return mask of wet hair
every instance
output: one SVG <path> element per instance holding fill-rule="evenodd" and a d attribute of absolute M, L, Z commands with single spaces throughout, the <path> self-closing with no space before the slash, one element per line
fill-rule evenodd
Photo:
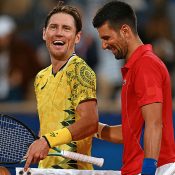
<path fill-rule="evenodd" d="M 74 19 L 76 28 L 76 33 L 80 32 L 82 28 L 82 23 L 81 16 L 78 10 L 76 10 L 78 9 L 72 6 L 66 5 L 65 5 L 63 1 L 59 1 L 57 5 L 57 6 L 54 7 L 48 14 L 45 20 L 45 24 L 44 27 L 47 28 L 49 21 L 52 16 L 53 15 L 59 13 L 63 13 L 71 15 Z"/>
<path fill-rule="evenodd" d="M 125 24 L 129 25 L 134 33 L 137 33 L 137 18 L 135 13 L 131 6 L 126 3 L 119 1 L 115 0 L 117 1 L 112 1 L 106 4 L 101 8 L 98 10 L 93 20 L 93 25 L 95 28 L 99 28 L 100 27 L 106 22 L 108 22 L 114 29 L 118 29 L 124 24 Z"/>

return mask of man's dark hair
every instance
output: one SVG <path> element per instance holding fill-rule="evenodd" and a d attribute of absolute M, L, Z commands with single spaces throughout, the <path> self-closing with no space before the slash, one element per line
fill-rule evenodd
<path fill-rule="evenodd" d="M 114 29 L 118 29 L 124 24 L 126 24 L 130 26 L 133 31 L 133 32 L 137 33 L 137 19 L 134 11 L 131 6 L 123 2 L 119 1 L 111 1 L 103 6 L 102 8 L 98 10 L 93 20 L 93 26 L 96 28 L 98 28 L 102 26 L 105 22 L 109 22 L 109 23 Z"/>
<path fill-rule="evenodd" d="M 63 1 L 59 1 L 57 5 L 57 6 L 54 7 L 49 13 L 46 18 L 45 23 L 45 28 L 47 27 L 50 19 L 52 15 L 59 13 L 63 13 L 71 15 L 74 19 L 75 20 L 76 32 L 77 33 L 81 31 L 82 27 L 82 23 L 81 16 L 78 10 L 77 9 L 77 8 L 67 5 L 65 5 Z"/>

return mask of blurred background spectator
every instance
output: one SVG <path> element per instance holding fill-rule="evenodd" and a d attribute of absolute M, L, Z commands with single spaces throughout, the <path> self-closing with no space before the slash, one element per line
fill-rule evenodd
<path fill-rule="evenodd" d="M 0 42 L 0 101 L 25 101 L 32 97 L 31 92 L 33 88 L 33 80 L 36 74 L 40 69 L 49 65 L 50 64 L 49 57 L 45 44 L 42 39 L 42 30 L 45 18 L 50 9 L 57 4 L 58 0 L 7 0 L 5 1 L 0 1 L 0 12 L 1 18 L 5 18 L 1 21 Z M 121 78 L 120 68 L 121 68 L 124 62 L 115 60 L 112 54 L 105 52 L 101 49 L 101 43 L 97 38 L 97 34 L 92 25 L 92 19 L 98 7 L 110 0 L 65 0 L 65 2 L 76 6 L 81 11 L 83 22 L 83 29 L 81 41 L 77 46 L 76 51 L 80 56 L 84 58 L 89 65 L 97 74 L 97 90 L 99 102 L 99 107 L 101 111 L 109 111 L 120 112 L 120 100 Z M 152 43 L 154 50 L 164 62 L 169 70 L 172 81 L 172 86 L 173 100 L 175 95 L 175 57 L 174 52 L 175 32 L 175 22 L 174 18 L 175 0 L 122 0 L 129 3 L 130 3 L 136 11 L 138 18 L 138 30 L 144 43 Z M 1 28 L 6 25 L 9 25 L 8 30 Z"/>
<path fill-rule="evenodd" d="M 40 68 L 39 61 L 38 59 L 35 51 L 29 43 L 23 40 L 23 39 L 16 36 L 16 24 L 12 18 L 6 15 L 1 15 L 0 18 L 0 101 L 18 101 L 30 99 L 32 94 L 31 95 L 30 89 L 31 83 L 34 77 Z"/>

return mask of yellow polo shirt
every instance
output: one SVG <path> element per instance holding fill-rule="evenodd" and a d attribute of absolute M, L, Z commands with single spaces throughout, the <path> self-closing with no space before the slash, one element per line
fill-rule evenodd
<path fill-rule="evenodd" d="M 95 74 L 89 66 L 78 56 L 74 55 L 69 60 L 60 71 L 58 71 L 56 75 L 53 75 L 52 70 L 52 65 L 39 72 L 36 77 L 35 84 L 35 89 L 37 101 L 37 105 L 40 122 L 40 132 L 41 136 L 52 131 L 57 130 L 70 125 L 81 118 L 75 112 L 77 107 L 80 102 L 85 100 L 92 99 L 96 98 L 96 78 Z M 57 156 L 49 156 L 45 159 L 39 162 L 39 167 L 42 168 L 75 169 L 93 169 L 92 164 L 84 163 L 64 158 Z M 89 155 L 91 154 L 92 137 L 89 137 L 82 140 L 58 146 L 62 149 Z M 50 152 L 54 152 L 51 149 Z"/>

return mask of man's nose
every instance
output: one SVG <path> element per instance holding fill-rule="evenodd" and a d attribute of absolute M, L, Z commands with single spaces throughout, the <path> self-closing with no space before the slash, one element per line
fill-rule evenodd
<path fill-rule="evenodd" d="M 63 30 L 61 28 L 57 28 L 57 30 L 55 32 L 56 35 L 61 36 L 63 35 Z"/>

